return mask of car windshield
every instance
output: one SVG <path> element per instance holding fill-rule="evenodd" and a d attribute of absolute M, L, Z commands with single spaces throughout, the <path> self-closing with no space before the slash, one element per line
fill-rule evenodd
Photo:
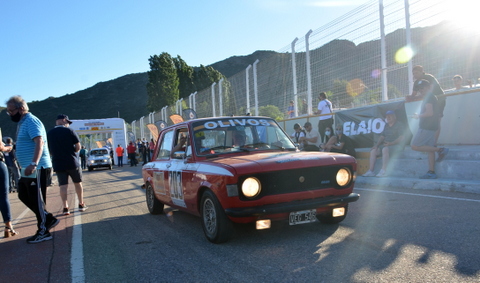
<path fill-rule="evenodd" d="M 225 154 L 242 151 L 271 150 L 296 150 L 295 146 L 289 138 L 273 119 L 265 118 L 240 118 L 224 118 L 198 121 L 193 124 L 194 137 L 193 135 L 195 149 L 198 155 Z"/>
<path fill-rule="evenodd" d="M 99 156 L 108 155 L 108 151 L 105 149 L 101 149 L 103 150 L 92 150 L 90 154 L 91 155 L 95 156 Z"/>

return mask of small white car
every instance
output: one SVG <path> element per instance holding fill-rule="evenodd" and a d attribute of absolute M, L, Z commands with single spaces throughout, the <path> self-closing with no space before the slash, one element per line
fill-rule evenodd
<path fill-rule="evenodd" d="M 105 167 L 111 170 L 112 168 L 112 160 L 110 156 L 109 151 L 107 148 L 95 148 L 97 149 L 92 149 L 89 153 L 89 154 L 87 162 L 88 171 L 92 171 L 94 168 L 98 168 Z"/>

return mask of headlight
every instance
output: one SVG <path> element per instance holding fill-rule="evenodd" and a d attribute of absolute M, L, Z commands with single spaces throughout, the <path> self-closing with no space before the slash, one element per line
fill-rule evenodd
<path fill-rule="evenodd" d="M 244 195 L 245 196 L 251 198 L 255 197 L 259 194 L 261 190 L 261 186 L 260 182 L 257 178 L 251 177 L 250 177 L 243 181 L 241 188 Z"/>
<path fill-rule="evenodd" d="M 342 168 L 337 172 L 336 179 L 337 184 L 342 187 L 345 186 L 351 181 L 352 176 L 351 171 L 345 168 Z"/>

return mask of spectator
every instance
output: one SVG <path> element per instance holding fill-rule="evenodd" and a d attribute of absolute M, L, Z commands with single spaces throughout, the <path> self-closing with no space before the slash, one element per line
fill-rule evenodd
<path fill-rule="evenodd" d="M 87 151 L 85 147 L 86 146 L 82 146 L 82 147 L 79 152 L 79 156 L 81 161 L 81 167 L 83 170 L 87 169 L 86 162 L 87 155 Z"/>
<path fill-rule="evenodd" d="M 152 138 L 149 144 L 149 152 L 150 162 L 153 158 L 153 154 L 155 149 L 155 143 L 153 139 L 154 138 Z"/>
<path fill-rule="evenodd" d="M 321 137 L 321 141 L 324 140 L 325 131 L 327 127 L 331 127 L 333 126 L 332 103 L 327 99 L 326 94 L 325 92 L 320 92 L 319 97 L 320 101 L 318 105 L 318 111 L 315 113 L 322 116 L 319 116 L 318 128 L 318 131 Z"/>
<path fill-rule="evenodd" d="M 467 87 L 463 86 L 463 80 L 462 76 L 458 75 L 455 75 L 453 78 L 453 82 L 455 87 L 454 90 L 455 91 L 459 91 L 467 89 Z"/>
<path fill-rule="evenodd" d="M 130 141 L 128 146 L 127 147 L 127 151 L 128 157 L 130 161 L 130 167 L 137 166 L 136 157 L 136 147 L 133 141 Z"/>
<path fill-rule="evenodd" d="M 38 230 L 34 236 L 27 238 L 27 243 L 37 243 L 49 240 L 53 238 L 49 231 L 59 223 L 59 220 L 46 210 L 45 203 L 47 186 L 50 182 L 52 165 L 48 148 L 48 144 L 45 129 L 42 122 L 35 116 L 29 112 L 29 107 L 23 98 L 19 96 L 13 96 L 7 102 L 6 110 L 12 121 L 16 123 L 22 122 L 18 126 L 16 143 L 17 155 L 17 159 L 22 169 L 18 187 L 18 194 L 19 198 L 36 216 Z"/>
<path fill-rule="evenodd" d="M 447 154 L 449 150 L 448 148 L 440 148 L 435 146 L 435 133 L 438 129 L 439 113 L 438 102 L 436 97 L 432 92 L 431 84 L 426 80 L 420 80 L 415 83 L 414 88 L 420 95 L 423 101 L 420 114 L 414 114 L 412 118 L 419 119 L 419 128 L 411 143 L 411 148 L 416 151 L 428 152 L 428 161 L 429 169 L 427 173 L 419 178 L 424 179 L 436 179 L 437 177 L 435 170 L 435 151 L 439 154 L 437 161 L 438 162 L 442 161 Z"/>
<path fill-rule="evenodd" d="M 444 109 L 446 105 L 446 99 L 444 95 L 444 91 L 439 84 L 436 78 L 432 75 L 424 72 L 424 68 L 419 65 L 413 67 L 413 71 L 412 71 L 415 81 L 414 85 L 421 80 L 427 80 L 430 85 L 430 90 L 432 94 L 436 96 L 438 103 L 438 117 L 439 115 L 438 124 L 438 128 L 435 134 L 435 144 L 436 146 L 440 133 L 440 123 L 443 116 Z M 418 91 L 414 88 L 411 95 L 406 97 L 406 101 L 413 101 L 420 100 L 422 96 L 418 94 Z"/>
<path fill-rule="evenodd" d="M 298 144 L 299 148 L 299 149 L 303 149 L 303 143 L 300 142 L 300 138 L 303 137 L 305 137 L 305 131 L 301 126 L 300 124 L 296 123 L 294 125 L 294 131 L 291 135 L 291 137 L 296 144 Z"/>
<path fill-rule="evenodd" d="M 13 229 L 11 212 L 8 192 L 9 188 L 9 175 L 6 163 L 5 165 L 3 154 L 11 153 L 13 147 L 4 146 L 3 142 L 1 142 L 2 138 L 0 132 L 0 194 L 0 211 L 2 215 L 5 226 L 4 233 L 4 239 L 19 234 Z"/>
<path fill-rule="evenodd" d="M 330 139 L 332 137 L 335 135 L 334 132 L 333 128 L 329 126 L 330 127 L 326 127 L 325 132 L 324 138 L 322 139 L 321 148 L 325 148 L 324 147 Z"/>
<path fill-rule="evenodd" d="M 47 137 L 49 141 L 48 146 L 52 158 L 53 168 L 56 173 L 60 189 L 60 194 L 63 204 L 63 215 L 69 215 L 70 213 L 68 202 L 68 178 L 72 178 L 79 203 L 79 211 L 83 212 L 88 208 L 85 204 L 83 198 L 82 171 L 75 153 L 80 152 L 81 146 L 78 135 L 70 128 L 70 124 L 72 124 L 67 115 L 61 114 L 57 116 L 56 122 L 56 126 L 47 133 Z"/>
<path fill-rule="evenodd" d="M 299 140 L 303 145 L 303 150 L 306 151 L 319 151 L 319 147 L 321 142 L 321 139 L 319 134 L 317 130 L 314 130 L 310 122 L 306 122 L 304 125 L 305 131 L 306 129 L 305 137 L 300 137 Z"/>
<path fill-rule="evenodd" d="M 9 147 L 11 149 L 9 153 L 7 150 L 4 154 L 5 162 L 7 166 L 9 172 L 8 177 L 9 175 L 9 191 L 10 193 L 16 191 L 18 186 L 18 182 L 20 177 L 20 173 L 18 164 L 16 159 L 15 152 L 15 146 L 14 146 L 11 138 L 7 138 L 6 141 L 5 147 Z"/>
<path fill-rule="evenodd" d="M 123 155 L 124 151 L 123 146 L 122 148 L 120 144 L 119 143 L 116 149 L 117 159 L 117 166 L 119 167 L 123 167 Z"/>
<path fill-rule="evenodd" d="M 377 142 L 373 147 L 370 152 L 370 157 L 369 170 L 362 176 L 367 177 L 371 177 L 375 176 L 374 169 L 376 161 L 378 156 L 382 156 L 382 167 L 378 174 L 375 175 L 378 177 L 387 177 L 386 170 L 387 166 L 391 157 L 393 157 L 400 153 L 404 148 L 403 144 L 405 127 L 401 122 L 397 121 L 396 116 L 394 111 L 390 110 L 386 112 L 386 122 L 385 127 L 379 138 Z"/>
<path fill-rule="evenodd" d="M 294 102 L 295 101 L 291 100 L 288 107 L 287 108 L 287 118 L 294 118 L 295 116 L 294 106 Z"/>
<path fill-rule="evenodd" d="M 347 154 L 356 157 L 356 153 L 353 141 L 350 138 L 343 134 L 343 130 L 341 126 L 337 126 L 335 130 L 336 130 L 336 135 L 332 136 L 324 147 L 324 151 L 329 152 L 335 152 Z"/>
<path fill-rule="evenodd" d="M 148 156 L 149 158 L 148 152 L 149 148 L 148 150 L 148 142 L 142 142 L 142 147 L 140 151 L 142 155 L 143 163 L 144 166 L 148 161 L 149 163 Z"/>

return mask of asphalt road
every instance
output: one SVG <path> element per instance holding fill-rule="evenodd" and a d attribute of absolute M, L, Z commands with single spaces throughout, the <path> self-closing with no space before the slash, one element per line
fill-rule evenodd
<path fill-rule="evenodd" d="M 140 175 L 141 167 L 84 172 L 85 200 L 90 209 L 82 213 L 77 211 L 69 216 L 59 216 L 61 223 L 53 230 L 54 240 L 37 244 L 26 244 L 25 239 L 35 233 L 35 219 L 14 194 L 10 194 L 13 214 L 20 236 L 0 240 L 0 273 L 2 282 L 480 282 L 480 247 L 478 243 L 480 232 L 480 195 L 406 189 L 400 190 L 356 188 L 361 197 L 359 201 L 351 204 L 346 220 L 338 225 L 324 225 L 319 223 L 291 226 L 286 223 L 274 223 L 270 230 L 257 231 L 250 226 L 237 226 L 234 238 L 227 243 L 216 245 L 205 240 L 199 218 L 167 207 L 164 215 L 150 215 L 145 204 L 145 196 Z M 59 215 L 62 209 L 57 186 L 49 187 L 47 209 Z M 72 186 L 68 197 L 74 207 L 74 191 Z"/>

